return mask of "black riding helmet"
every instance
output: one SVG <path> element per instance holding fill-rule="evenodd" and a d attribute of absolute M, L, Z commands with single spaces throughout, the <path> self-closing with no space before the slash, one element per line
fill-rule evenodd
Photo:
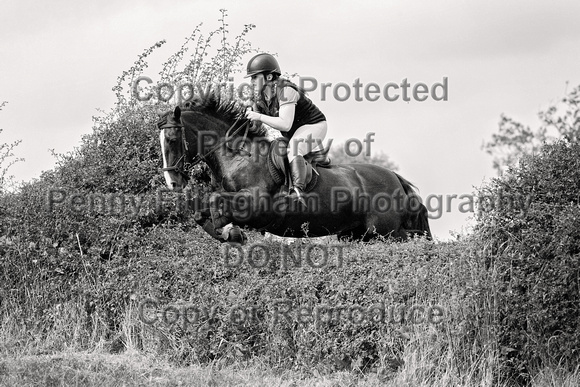
<path fill-rule="evenodd" d="M 266 53 L 262 53 L 257 55 L 250 59 L 247 66 L 247 74 L 245 78 L 247 78 L 260 73 L 264 73 L 269 74 L 273 73 L 279 75 L 281 75 L 280 67 L 276 59 L 271 55 Z"/>

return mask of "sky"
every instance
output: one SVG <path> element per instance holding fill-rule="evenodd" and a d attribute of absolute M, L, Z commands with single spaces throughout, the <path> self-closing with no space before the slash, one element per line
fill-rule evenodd
<path fill-rule="evenodd" d="M 106 1 L 82 2 L 67 0 L 36 2 L 25 0 L 0 4 L 0 101 L 9 101 L 0 113 L 0 143 L 23 140 L 14 153 L 26 160 L 13 166 L 9 172 L 19 181 L 30 181 L 56 165 L 50 150 L 65 154 L 80 144 L 81 137 L 92 132 L 92 118 L 110 110 L 116 98 L 112 89 L 119 75 L 133 64 L 144 49 L 163 39 L 168 42 L 152 55 L 151 71 L 143 73 L 158 82 L 156 67 L 176 51 L 200 22 L 206 33 L 218 27 L 221 7 L 227 10 L 229 29 L 234 37 L 249 23 L 257 26 L 248 36 L 254 47 L 277 55 L 282 71 L 316 79 L 319 86 L 308 95 L 327 117 L 329 128 L 328 136 L 336 144 L 352 139 L 363 140 L 368 133 L 375 133 L 371 152 L 384 152 L 399 167 L 398 172 L 417 186 L 422 197 L 430 200 L 431 228 L 436 239 L 443 240 L 468 231 L 473 222 L 472 213 L 460 211 L 460 195 L 468 195 L 497 174 L 492 168 L 492 158 L 480 148 L 497 131 L 501 113 L 534 128 L 539 124 L 537 113 L 559 99 L 580 82 L 580 3 L 576 1 L 402 1 L 295 1 L 283 3 L 258 0 L 236 1 Z M 413 97 L 412 88 L 421 82 L 429 88 L 447 79 L 447 99 L 436 101 L 428 91 L 424 102 Z M 375 102 L 365 98 L 364 87 L 376 83 L 381 90 Z M 396 101 L 388 101 L 381 92 L 389 82 L 400 86 L 390 88 L 388 97 L 400 96 Z M 405 78 L 409 84 L 409 101 L 403 101 L 401 85 Z M 355 82 L 360 83 L 360 101 L 355 100 Z M 321 83 L 330 83 L 323 99 Z M 343 100 L 349 87 L 351 96 Z"/>

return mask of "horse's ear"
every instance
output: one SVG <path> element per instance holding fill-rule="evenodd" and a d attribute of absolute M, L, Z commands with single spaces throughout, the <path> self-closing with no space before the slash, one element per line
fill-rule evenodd
<path fill-rule="evenodd" d="M 181 111 L 180 107 L 178 106 L 176 106 L 173 113 L 175 121 L 178 122 L 180 121 Z"/>

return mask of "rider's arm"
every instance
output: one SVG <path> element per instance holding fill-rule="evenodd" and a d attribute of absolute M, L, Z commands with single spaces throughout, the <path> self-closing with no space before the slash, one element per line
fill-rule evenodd
<path fill-rule="evenodd" d="M 294 120 L 296 104 L 299 98 L 298 92 L 294 89 L 290 87 L 284 87 L 279 96 L 279 110 L 278 117 L 270 116 L 262 114 L 253 114 L 249 117 L 252 119 L 256 119 L 273 128 L 282 132 L 286 132 L 290 130 Z"/>
<path fill-rule="evenodd" d="M 295 112 L 295 104 L 286 104 L 279 107 L 279 116 L 275 117 L 262 114 L 260 114 L 258 120 L 271 127 L 282 132 L 286 132 L 290 130 L 292 126 L 294 118 Z"/>

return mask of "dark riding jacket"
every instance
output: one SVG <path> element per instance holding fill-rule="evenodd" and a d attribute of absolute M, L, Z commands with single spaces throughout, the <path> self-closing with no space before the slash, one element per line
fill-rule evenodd
<path fill-rule="evenodd" d="M 279 112 L 280 102 L 284 103 L 287 100 L 284 95 L 284 88 L 290 87 L 298 92 L 299 96 L 296 105 L 294 119 L 290 130 L 281 134 L 286 138 L 290 139 L 299 127 L 309 124 L 314 124 L 319 122 L 326 121 L 326 117 L 312 102 L 305 94 L 305 92 L 293 83 L 285 79 L 280 79 L 275 85 L 275 92 L 273 97 L 269 101 L 262 97 L 257 103 L 258 112 L 271 116 L 278 116 Z"/>

